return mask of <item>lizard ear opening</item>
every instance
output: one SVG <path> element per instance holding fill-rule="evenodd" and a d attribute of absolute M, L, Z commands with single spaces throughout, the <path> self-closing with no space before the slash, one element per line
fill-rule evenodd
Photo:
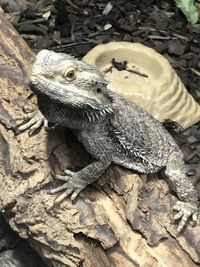
<path fill-rule="evenodd" d="M 102 92 L 101 88 L 97 88 L 96 90 L 97 94 L 103 93 Z"/>

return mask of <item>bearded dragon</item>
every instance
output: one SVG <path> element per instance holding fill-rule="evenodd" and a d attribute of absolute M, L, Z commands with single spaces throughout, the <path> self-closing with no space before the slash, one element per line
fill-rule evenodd
<path fill-rule="evenodd" d="M 78 172 L 73 172 L 69 170 L 65 170 L 65 174 L 56 176 L 57 179 L 64 181 L 63 185 L 51 190 L 51 193 L 65 191 L 55 200 L 59 202 L 70 195 L 73 201 L 83 189 L 88 185 L 96 181 L 110 165 L 112 163 L 147 174 L 152 173 L 156 173 L 163 168 L 167 180 L 179 199 L 173 208 L 178 211 L 174 219 L 180 219 L 178 227 L 178 232 L 180 232 L 190 217 L 195 221 L 197 220 L 197 205 L 198 199 L 197 192 L 192 183 L 187 176 L 183 159 L 183 154 L 171 136 L 161 124 L 147 112 L 137 105 L 123 98 L 109 89 L 109 83 L 105 79 L 104 75 L 96 68 L 84 62 L 64 53 L 57 53 L 47 50 L 41 50 L 37 56 L 36 60 L 33 65 L 32 72 L 30 76 L 30 87 L 37 96 L 39 109 L 44 117 L 39 116 L 38 120 L 34 118 L 29 122 L 18 129 L 23 130 L 35 124 L 38 127 L 45 117 L 49 122 L 61 125 L 72 129 L 74 133 L 84 145 L 87 151 L 91 154 L 95 161 Z"/>

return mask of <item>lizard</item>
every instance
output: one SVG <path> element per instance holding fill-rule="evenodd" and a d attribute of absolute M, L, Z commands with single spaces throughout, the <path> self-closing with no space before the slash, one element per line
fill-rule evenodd
<path fill-rule="evenodd" d="M 112 163 L 131 169 L 144 174 L 156 173 L 164 169 L 165 177 L 172 189 L 177 194 L 178 200 L 173 208 L 177 212 L 174 217 L 175 220 L 180 220 L 177 231 L 181 232 L 190 217 L 197 222 L 198 198 L 197 191 L 187 175 L 182 152 L 172 137 L 162 124 L 143 109 L 134 103 L 127 100 L 111 90 L 109 87 L 109 83 L 101 72 L 95 67 L 90 65 L 85 62 L 65 53 L 58 53 L 48 50 L 41 50 L 38 54 L 32 68 L 30 79 L 30 88 L 36 94 L 40 113 L 38 117 L 36 116 L 30 121 L 19 127 L 19 130 L 24 130 L 30 127 L 34 128 L 34 123 L 37 128 L 44 120 L 54 124 L 58 124 L 71 129 L 95 160 L 93 162 L 77 172 L 69 170 L 65 170 L 63 175 L 57 175 L 55 178 L 65 182 L 62 185 L 49 191 L 53 194 L 63 191 L 55 201 L 59 203 L 65 198 L 71 195 L 73 201 L 86 186 L 96 181 Z"/>

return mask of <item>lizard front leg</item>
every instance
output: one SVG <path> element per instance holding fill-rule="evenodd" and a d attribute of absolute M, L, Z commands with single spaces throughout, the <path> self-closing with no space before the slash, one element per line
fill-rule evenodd
<path fill-rule="evenodd" d="M 47 128 L 48 124 L 47 120 L 45 118 L 39 110 L 37 110 L 37 111 L 22 115 L 15 118 L 16 121 L 21 121 L 25 122 L 16 129 L 20 132 L 21 132 L 25 130 L 30 129 L 29 132 L 31 134 L 36 130 L 39 128 L 44 124 L 45 128 Z"/>
<path fill-rule="evenodd" d="M 65 175 L 57 175 L 55 178 L 66 182 L 63 185 L 51 190 L 50 193 L 52 194 L 65 190 L 55 201 L 55 203 L 59 203 L 60 202 L 71 194 L 71 199 L 74 200 L 83 189 L 88 185 L 95 182 L 103 173 L 108 167 L 111 163 L 112 161 L 111 156 L 109 153 L 105 153 L 99 160 L 95 162 L 90 164 L 81 170 L 77 172 L 73 172 L 69 170 L 65 170 Z"/>
<path fill-rule="evenodd" d="M 175 210 L 179 212 L 174 216 L 174 220 L 181 219 L 177 229 L 179 233 L 183 228 L 187 222 L 188 218 L 192 216 L 193 221 L 197 221 L 197 205 L 198 199 L 197 192 L 194 186 L 187 176 L 186 174 L 185 167 L 183 159 L 183 156 L 181 152 L 174 152 L 169 156 L 168 161 L 166 167 L 165 173 L 167 176 L 169 180 L 170 184 L 172 188 L 177 194 L 177 196 L 181 200 L 177 202 L 173 208 Z"/>

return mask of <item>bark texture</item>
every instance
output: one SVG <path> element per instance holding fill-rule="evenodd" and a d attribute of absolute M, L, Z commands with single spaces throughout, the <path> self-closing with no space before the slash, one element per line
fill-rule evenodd
<path fill-rule="evenodd" d="M 173 222 L 173 214 L 171 207 L 176 199 L 171 193 L 165 181 L 154 176 L 148 178 L 139 176 L 131 171 L 113 165 L 100 179 L 98 183 L 85 189 L 74 203 L 67 198 L 59 206 L 54 205 L 55 195 L 49 195 L 48 190 L 58 183 L 54 178 L 55 173 L 60 173 L 66 168 L 78 169 L 90 163 L 90 157 L 70 132 L 62 128 L 46 132 L 43 128 L 32 136 L 27 131 L 17 134 L 15 117 L 23 114 L 27 109 L 35 106 L 36 101 L 28 86 L 28 78 L 32 62 L 34 61 L 35 55 L 7 20 L 4 13 L 0 11 L 0 122 L 0 208 L 11 227 L 23 238 L 27 239 L 35 250 L 40 254 L 48 266 L 61 267 L 89 266 L 102 267 L 115 266 L 119 267 L 150 266 L 166 266 L 170 267 L 179 266 L 197 266 L 200 262 L 200 226 L 188 226 L 181 235 L 176 236 L 176 226 Z"/>

